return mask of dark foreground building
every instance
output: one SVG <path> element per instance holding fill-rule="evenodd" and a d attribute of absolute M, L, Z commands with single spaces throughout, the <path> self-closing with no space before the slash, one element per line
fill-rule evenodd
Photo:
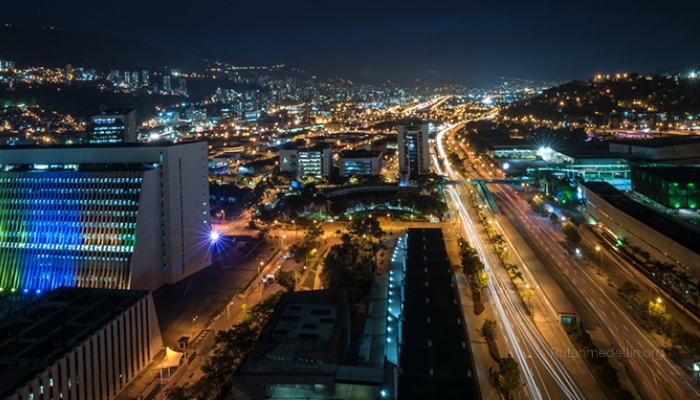
<path fill-rule="evenodd" d="M 285 399 L 373 399 L 379 398 L 384 375 L 383 369 L 344 365 L 350 342 L 350 313 L 345 289 L 329 289 L 323 290 L 285 293 L 270 316 L 251 352 L 233 377 L 233 397 L 237 399 L 260 399 L 264 398 Z"/>
<path fill-rule="evenodd" d="M 409 229 L 407 237 L 407 250 L 404 293 L 404 309 L 398 392 L 398 399 L 476 399 L 481 398 L 477 384 L 464 327 L 456 288 L 441 229 Z"/>
<path fill-rule="evenodd" d="M 41 301 L 18 310 L 0 321 L 0 398 L 14 400 L 62 399 L 67 400 L 84 400 L 113 399 L 152 361 L 163 345 L 151 294 L 147 291 L 138 291 L 61 287 L 47 294 Z"/>

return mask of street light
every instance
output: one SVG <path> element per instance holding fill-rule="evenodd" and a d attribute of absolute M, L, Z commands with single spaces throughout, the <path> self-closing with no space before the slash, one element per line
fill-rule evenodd
<path fill-rule="evenodd" d="M 195 337 L 196 329 L 196 321 L 198 317 L 199 316 L 195 316 L 193 319 L 193 338 Z"/>
<path fill-rule="evenodd" d="M 261 270 L 264 263 L 265 262 L 261 261 L 259 266 L 258 267 L 258 275 L 259 279 L 261 279 Z M 261 289 L 260 290 L 262 293 L 262 287 L 260 285 L 260 280 L 258 281 L 258 285 Z"/>
<path fill-rule="evenodd" d="M 596 250 L 600 255 L 601 271 L 603 270 L 603 253 L 600 246 L 596 246 Z"/>

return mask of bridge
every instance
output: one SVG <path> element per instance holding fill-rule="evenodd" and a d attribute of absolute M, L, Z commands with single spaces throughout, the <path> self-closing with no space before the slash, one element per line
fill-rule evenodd
<path fill-rule="evenodd" d="M 444 184 L 447 185 L 473 184 L 502 184 L 522 186 L 526 182 L 518 180 L 496 179 L 472 179 L 470 180 L 459 180 L 445 181 Z"/>

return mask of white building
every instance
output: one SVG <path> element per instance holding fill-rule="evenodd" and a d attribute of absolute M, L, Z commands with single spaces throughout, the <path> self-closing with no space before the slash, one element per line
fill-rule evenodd
<path fill-rule="evenodd" d="M 313 148 L 285 149 L 281 149 L 279 155 L 279 163 L 281 172 L 287 171 L 292 173 L 295 177 L 304 178 L 308 176 L 313 176 L 317 177 L 328 176 L 332 167 L 332 148 L 318 146 Z"/>
<path fill-rule="evenodd" d="M 406 173 L 413 177 L 424 174 L 429 174 L 431 165 L 429 145 L 429 135 L 428 122 L 418 119 L 408 119 L 397 124 L 397 137 L 399 160 L 399 172 Z"/>
<path fill-rule="evenodd" d="M 58 147 L 11 147 L 0 149 L 0 203 L 5 204 L 0 213 L 0 223 L 4 228 L 0 240 L 0 288 L 16 290 L 50 290 L 60 286 L 72 286 L 123 289 L 155 289 L 162 285 L 176 282 L 211 264 L 208 168 L 208 143 L 203 141 L 172 145 L 117 145 Z"/>

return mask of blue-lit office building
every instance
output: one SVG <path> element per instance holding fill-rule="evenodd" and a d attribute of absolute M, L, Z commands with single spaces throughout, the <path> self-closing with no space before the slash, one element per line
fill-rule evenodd
<path fill-rule="evenodd" d="M 152 290 L 164 284 L 173 283 L 211 264 L 207 142 L 194 142 L 177 145 L 113 145 L 66 147 L 13 147 L 0 149 L 0 290 L 23 291 L 45 291 L 61 286 Z"/>
<path fill-rule="evenodd" d="M 115 109 L 113 110 L 103 110 L 89 117 L 89 125 L 88 130 L 87 143 L 92 144 L 127 143 L 133 143 L 137 142 L 136 122 L 136 109 Z"/>
<path fill-rule="evenodd" d="M 382 152 L 378 151 L 358 150 L 348 150 L 340 153 L 339 160 L 339 172 L 341 176 L 366 175 L 377 176 L 381 174 L 382 166 Z"/>

